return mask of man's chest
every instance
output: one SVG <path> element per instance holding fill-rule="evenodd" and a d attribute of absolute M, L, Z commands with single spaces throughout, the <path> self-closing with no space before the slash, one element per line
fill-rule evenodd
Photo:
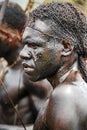
<path fill-rule="evenodd" d="M 16 70 L 8 69 L 4 77 L 4 80 L 3 80 L 6 87 L 9 88 L 7 87 L 11 88 L 14 87 L 19 87 L 23 86 L 23 82 L 22 71 L 20 70 Z"/>

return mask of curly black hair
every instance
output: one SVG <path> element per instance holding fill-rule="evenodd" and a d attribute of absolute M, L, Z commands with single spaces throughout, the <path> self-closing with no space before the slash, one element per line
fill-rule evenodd
<path fill-rule="evenodd" d="M 19 30 L 24 27 L 26 20 L 26 16 L 24 11 L 18 4 L 11 2 L 9 2 L 9 3 L 6 7 L 4 15 L 2 22 L 4 24 L 5 23 L 9 26 L 14 29 L 18 29 Z M 0 5 L 0 9 L 1 9 L 3 2 L 1 2 Z"/>
<path fill-rule="evenodd" d="M 26 26 L 28 26 L 31 20 L 39 19 L 44 21 L 45 20 L 49 20 L 51 21 L 50 26 L 54 36 L 56 36 L 62 39 L 64 39 L 71 38 L 72 40 L 71 44 L 75 45 L 74 46 L 75 51 L 78 53 L 78 57 L 79 67 L 82 73 L 84 78 L 86 81 L 87 83 L 87 70 L 84 64 L 83 57 L 87 58 L 87 19 L 83 12 L 78 8 L 69 3 L 65 2 L 52 2 L 50 3 L 49 3 L 41 5 L 30 13 L 29 18 L 29 19 Z"/>

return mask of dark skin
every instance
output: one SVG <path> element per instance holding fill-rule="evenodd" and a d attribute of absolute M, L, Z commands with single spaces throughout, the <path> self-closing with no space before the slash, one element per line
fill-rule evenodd
<path fill-rule="evenodd" d="M 3 82 L 5 86 L 9 96 L 13 101 L 15 107 L 16 104 L 19 111 L 21 117 L 25 125 L 28 124 L 28 125 L 34 123 L 35 120 L 38 112 L 41 106 L 43 106 L 44 101 L 48 98 L 52 90 L 52 88 L 50 84 L 47 80 L 42 80 L 39 82 L 34 83 L 28 79 L 26 74 L 24 73 L 23 68 L 21 64 L 21 61 L 19 57 L 17 57 L 23 45 L 20 42 L 20 46 L 11 48 L 12 47 L 6 46 L 7 45 L 2 42 L 1 42 L 0 46 L 5 45 L 2 47 L 5 47 L 6 49 L 3 48 L 2 53 L 0 50 L 0 56 L 4 57 L 7 61 L 8 63 L 8 67 L 7 65 L 6 71 L 4 75 Z M 0 116 L 0 124 L 10 124 L 21 125 L 21 123 L 18 116 L 15 113 L 15 112 L 6 94 L 1 85 L 0 92 L 1 93 L 0 96 L 1 103 L 0 108 L 1 113 Z M 16 65 L 15 63 L 14 65 L 14 61 L 17 61 Z M 1 46 L 0 48 L 2 49 Z M 39 105 L 38 103 L 39 101 Z M 15 118 L 16 115 L 16 119 Z M 9 121 L 8 119 L 9 117 Z"/>
<path fill-rule="evenodd" d="M 30 80 L 35 81 L 40 80 L 44 78 L 47 78 L 53 87 L 54 89 L 51 96 L 46 102 L 42 108 L 38 116 L 34 126 L 33 130 L 85 130 L 87 129 L 86 125 L 87 119 L 87 83 L 83 80 L 82 76 L 78 67 L 78 61 L 77 59 L 78 55 L 74 50 L 72 45 L 67 40 L 60 42 L 56 39 L 54 43 L 54 39 L 50 38 L 49 42 L 46 35 L 43 35 L 45 34 L 51 34 L 51 30 L 50 25 L 48 20 L 43 21 L 39 19 L 36 19 L 34 23 L 33 21 L 27 28 L 26 26 L 23 36 L 23 42 L 26 44 L 20 54 L 21 57 L 24 61 L 22 63 L 24 67 L 24 71 L 28 74 Z M 43 34 L 42 35 L 41 31 L 42 32 L 45 33 Z M 35 31 L 38 30 L 40 31 Z"/>

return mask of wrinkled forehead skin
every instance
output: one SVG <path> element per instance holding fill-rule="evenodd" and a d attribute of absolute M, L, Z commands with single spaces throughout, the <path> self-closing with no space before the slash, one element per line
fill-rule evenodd
<path fill-rule="evenodd" d="M 51 26 L 49 25 L 51 25 L 50 22 L 52 21 L 48 20 L 45 20 L 43 21 L 39 19 L 38 19 L 34 21 L 30 20 L 28 24 L 27 24 L 23 33 L 22 38 L 24 40 L 26 36 L 27 38 L 28 32 L 28 27 L 33 28 L 33 31 L 37 30 L 38 31 L 44 34 L 44 33 L 50 35 L 52 34 Z"/>

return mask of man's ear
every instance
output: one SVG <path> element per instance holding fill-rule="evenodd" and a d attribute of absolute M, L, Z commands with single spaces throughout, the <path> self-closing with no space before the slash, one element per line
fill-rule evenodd
<path fill-rule="evenodd" d="M 63 47 L 62 54 L 63 56 L 67 56 L 71 54 L 73 50 L 73 44 L 72 46 L 68 40 L 63 40 L 62 43 Z"/>

